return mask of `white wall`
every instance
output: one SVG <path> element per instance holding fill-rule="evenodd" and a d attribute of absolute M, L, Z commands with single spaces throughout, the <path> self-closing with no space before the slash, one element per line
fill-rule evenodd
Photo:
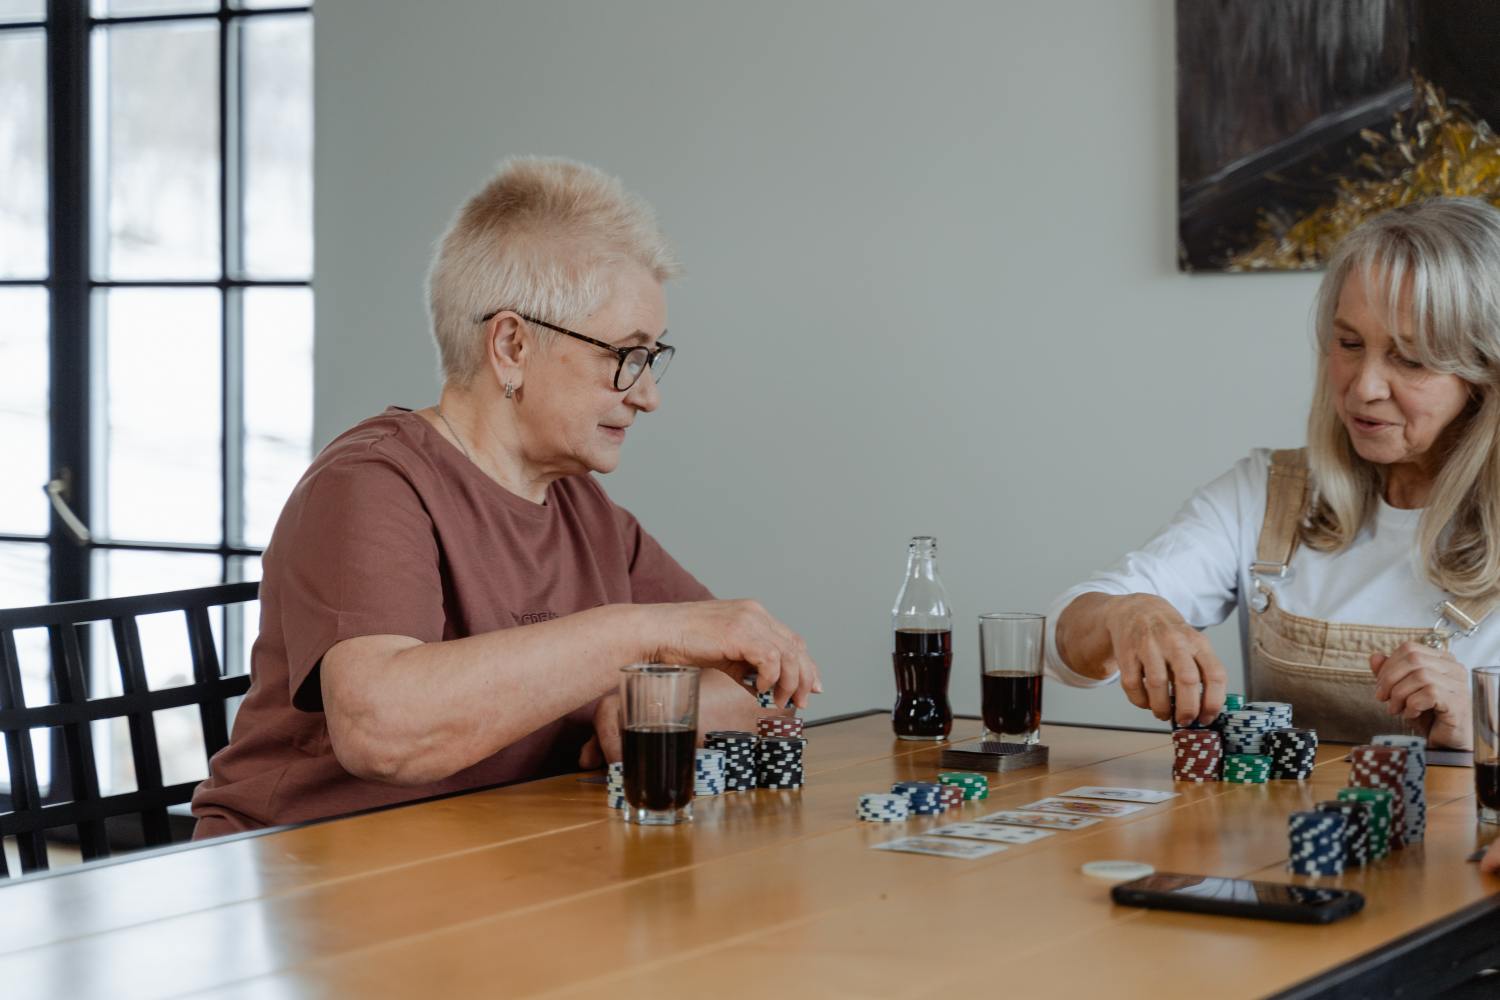
<path fill-rule="evenodd" d="M 607 489 L 720 595 L 755 595 L 806 636 L 828 679 L 818 715 L 890 703 L 889 619 L 909 534 L 934 533 L 959 621 L 953 697 L 959 711 L 978 711 L 974 615 L 993 609 L 1041 609 L 1059 590 L 1148 536 L 1188 494 L 1256 445 L 1298 444 L 1309 390 L 1312 275 L 1184 276 L 1175 271 L 1174 35 L 1171 0 L 696 2 L 690 1 L 319 0 L 317 18 L 317 444 L 388 403 L 428 405 L 437 393 L 420 287 L 429 248 L 452 213 L 506 154 L 562 154 L 606 167 L 655 204 L 689 271 L 668 289 L 671 329 L 679 350 L 660 411 L 641 420 Z M 1150 725 L 1115 689 L 1076 692 L 1052 684 L 1045 695 L 1048 718 Z M 1217 648 L 1238 665 L 1233 623 L 1214 631 Z"/>

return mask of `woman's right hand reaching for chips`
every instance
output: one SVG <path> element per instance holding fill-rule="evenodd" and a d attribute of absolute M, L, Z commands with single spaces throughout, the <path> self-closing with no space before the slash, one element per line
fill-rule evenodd
<path fill-rule="evenodd" d="M 1204 635 L 1187 623 L 1170 603 L 1152 594 L 1111 595 L 1092 591 L 1072 600 L 1057 619 L 1055 634 L 1059 656 L 1079 675 L 1103 680 L 1118 672 L 1122 688 L 1133 705 L 1150 711 L 1159 719 L 1182 725 L 1211 722 L 1223 707 L 1227 672 Z"/>

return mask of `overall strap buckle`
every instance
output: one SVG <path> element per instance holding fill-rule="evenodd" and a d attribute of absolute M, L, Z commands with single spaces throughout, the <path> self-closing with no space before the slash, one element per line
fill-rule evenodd
<path fill-rule="evenodd" d="M 1456 635 L 1460 635 L 1466 638 L 1470 637 L 1478 631 L 1480 624 L 1448 599 L 1433 606 L 1433 611 L 1439 616 L 1427 640 L 1428 645 L 1440 648 Z"/>
<path fill-rule="evenodd" d="M 1251 610 L 1258 614 L 1265 612 L 1269 606 L 1273 590 L 1263 577 L 1267 575 L 1256 569 L 1257 564 L 1252 564 L 1251 571 L 1255 592 L 1250 596 L 1249 603 Z M 1289 573 L 1283 565 L 1280 572 L 1273 574 L 1280 578 L 1285 578 Z"/>
<path fill-rule="evenodd" d="M 1279 579 L 1287 579 L 1291 574 L 1289 564 L 1284 562 L 1275 562 L 1255 561 L 1250 564 L 1250 572 L 1258 576 L 1267 576 Z"/>

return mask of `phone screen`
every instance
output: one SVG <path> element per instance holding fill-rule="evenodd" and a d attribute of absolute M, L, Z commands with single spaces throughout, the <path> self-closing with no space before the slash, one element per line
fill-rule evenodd
<path fill-rule="evenodd" d="M 1286 905 L 1314 907 L 1324 905 L 1348 894 L 1343 890 L 1195 875 L 1177 875 L 1161 873 L 1131 882 L 1131 889 L 1249 905 Z"/>

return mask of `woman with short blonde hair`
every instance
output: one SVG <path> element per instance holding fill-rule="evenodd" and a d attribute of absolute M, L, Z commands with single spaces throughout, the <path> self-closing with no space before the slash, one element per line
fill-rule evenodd
<path fill-rule="evenodd" d="M 1381 731 L 1415 731 L 1439 745 L 1467 748 L 1471 741 L 1467 668 L 1500 661 L 1500 628 L 1484 621 L 1500 597 L 1500 316 L 1500 210 L 1472 198 L 1439 198 L 1391 211 L 1358 227 L 1338 246 L 1320 285 L 1316 311 L 1317 380 L 1304 450 L 1258 450 L 1195 494 L 1161 533 L 1114 568 L 1064 593 L 1053 606 L 1048 666 L 1062 680 L 1085 687 L 1119 680 L 1131 702 L 1179 725 L 1213 720 L 1225 700 L 1226 670 L 1199 631 L 1239 609 L 1250 698 L 1292 703 L 1300 723 L 1335 741 L 1362 741 Z"/>
<path fill-rule="evenodd" d="M 318 456 L 291 495 L 263 558 L 262 629 L 252 655 L 252 682 L 227 745 L 193 798 L 199 837 L 331 815 L 591 766 L 620 758 L 618 668 L 639 661 L 701 665 L 701 729 L 751 729 L 767 710 L 740 684 L 750 680 L 777 703 L 802 705 L 822 687 L 803 640 L 754 601 L 719 601 L 669 555 L 629 512 L 612 503 L 592 474 L 615 469 L 628 428 L 660 405 L 659 383 L 676 351 L 667 339 L 663 284 L 677 265 L 649 207 L 595 168 L 563 160 L 510 160 L 458 213 L 441 241 L 429 274 L 429 305 L 444 383 L 437 405 L 414 411 L 394 406 L 344 432 Z"/>
<path fill-rule="evenodd" d="M 680 267 L 649 205 L 624 189 L 618 179 L 573 161 L 529 157 L 506 160 L 493 179 L 459 210 L 439 244 L 428 275 L 428 306 L 443 379 L 467 386 L 484 365 L 484 327 L 475 322 L 497 303 L 564 325 L 581 321 L 603 302 L 616 269 L 628 261 L 641 266 L 660 284 L 678 275 Z M 539 336 L 550 340 L 551 333 L 543 328 Z"/>

